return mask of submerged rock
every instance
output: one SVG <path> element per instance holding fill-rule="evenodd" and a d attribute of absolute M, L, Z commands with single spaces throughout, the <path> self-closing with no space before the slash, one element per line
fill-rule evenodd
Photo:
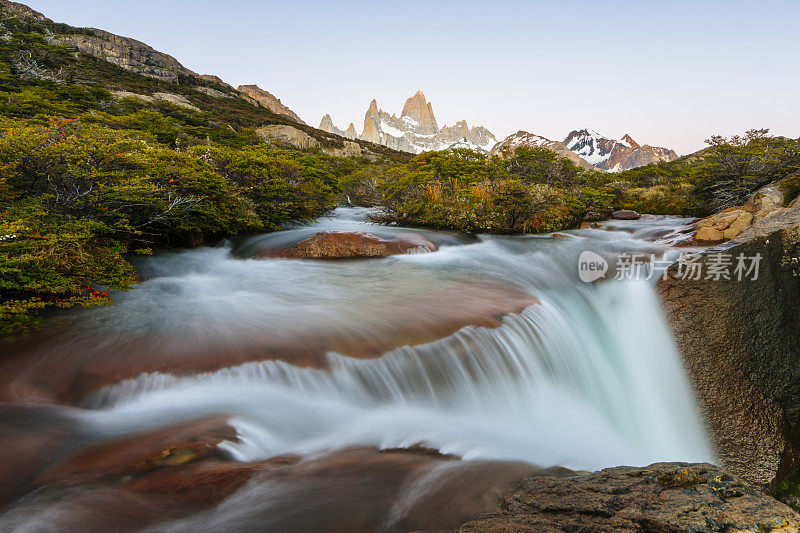
<path fill-rule="evenodd" d="M 286 248 L 280 249 L 264 249 L 256 251 L 256 257 L 319 259 L 349 258 L 358 257 L 383 257 L 391 255 L 418 252 L 432 252 L 437 250 L 437 246 L 424 236 L 412 233 L 403 234 L 390 238 L 383 238 L 371 233 L 361 232 L 322 231 Z"/>
<path fill-rule="evenodd" d="M 458 531 L 462 533 L 489 532 L 519 533 L 548 531 L 669 532 L 798 531 L 800 516 L 787 506 L 764 494 L 757 488 L 742 482 L 711 464 L 658 463 L 643 468 L 623 467 L 610 468 L 586 475 L 533 477 L 523 480 L 517 489 L 501 498 L 501 511 L 487 515 L 463 525 Z"/>
<path fill-rule="evenodd" d="M 612 219 L 621 220 L 639 220 L 642 216 L 638 212 L 630 210 L 620 210 L 612 213 Z"/>

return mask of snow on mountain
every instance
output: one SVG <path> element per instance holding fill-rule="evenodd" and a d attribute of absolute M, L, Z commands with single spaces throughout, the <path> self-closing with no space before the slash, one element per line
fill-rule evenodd
<path fill-rule="evenodd" d="M 512 154 L 518 147 L 526 147 L 545 148 L 550 150 L 561 156 L 570 160 L 581 168 L 594 170 L 595 167 L 577 155 L 567 147 L 564 143 L 551 140 L 539 135 L 520 130 L 516 133 L 508 136 L 502 141 L 496 144 L 490 151 L 490 155 L 498 155 L 502 157 L 508 154 Z"/>
<path fill-rule="evenodd" d="M 617 140 L 606 137 L 589 128 L 570 132 L 562 143 L 571 151 L 595 167 L 605 171 L 614 172 L 622 171 L 660 161 L 671 161 L 678 158 L 678 154 L 671 149 L 638 144 L 628 133 L 621 139 Z"/>
<path fill-rule="evenodd" d="M 406 101 L 400 117 L 378 108 L 376 100 L 372 101 L 365 115 L 363 132 L 357 138 L 407 152 L 418 153 L 425 151 L 450 149 L 454 147 L 463 147 L 486 153 L 497 143 L 495 136 L 487 129 L 481 126 L 469 127 L 466 121 L 460 121 L 451 126 L 439 127 L 434 114 L 431 103 L 427 101 L 423 93 L 419 91 Z M 320 129 L 337 134 L 342 131 L 333 124 L 330 117 L 326 115 L 320 125 Z"/>

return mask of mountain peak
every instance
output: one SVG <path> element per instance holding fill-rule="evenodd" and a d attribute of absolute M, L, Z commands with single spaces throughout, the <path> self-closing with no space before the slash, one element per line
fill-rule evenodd
<path fill-rule="evenodd" d="M 413 96 L 407 99 L 400 117 L 413 120 L 417 124 L 420 134 L 436 134 L 439 130 L 437 122 L 434 115 L 431 103 L 427 102 L 424 95 L 421 90 L 416 92 Z"/>
<path fill-rule="evenodd" d="M 637 149 L 635 148 L 640 148 L 640 144 L 635 141 L 630 135 L 626 133 L 622 138 L 621 141 L 628 144 L 632 148 Z"/>

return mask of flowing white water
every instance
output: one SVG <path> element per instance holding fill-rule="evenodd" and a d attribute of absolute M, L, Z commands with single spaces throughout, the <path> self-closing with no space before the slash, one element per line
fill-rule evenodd
<path fill-rule="evenodd" d="M 148 373 L 102 390 L 89 397 L 82 419 L 99 434 L 110 436 L 135 432 L 214 413 L 231 414 L 241 440 L 224 445 L 237 459 L 254 460 L 284 453 L 313 453 L 356 445 L 395 447 L 420 443 L 468 458 L 510 459 L 584 469 L 667 460 L 710 461 L 712 455 L 676 350 L 650 283 L 611 281 L 586 285 L 577 279 L 577 256 L 587 248 L 608 257 L 623 251 L 662 252 L 660 248 L 631 236 L 636 231 L 577 231 L 570 238 L 486 237 L 477 243 L 446 246 L 436 253 L 359 261 L 237 260 L 224 249 L 210 249 L 155 258 L 142 267 L 151 278 L 112 307 L 94 314 L 91 323 L 98 336 L 111 331 L 161 336 L 172 341 L 236 339 L 267 335 L 303 335 L 320 328 L 365 338 L 387 328 L 404 328 L 402 317 L 431 310 L 413 308 L 431 289 L 463 286 L 466 280 L 496 280 L 517 287 L 541 301 L 518 315 L 507 315 L 498 329 L 468 327 L 447 338 L 426 345 L 402 347 L 373 360 L 358 360 L 329 352 L 330 369 L 301 368 L 282 361 L 255 362 L 189 377 Z M 326 221 L 323 228 L 376 229 L 353 220 L 359 212 L 343 211 L 348 219 L 339 226 Z M 455 244 L 458 238 L 446 234 L 443 244 Z M 436 313 L 449 312 L 445 304 Z"/>

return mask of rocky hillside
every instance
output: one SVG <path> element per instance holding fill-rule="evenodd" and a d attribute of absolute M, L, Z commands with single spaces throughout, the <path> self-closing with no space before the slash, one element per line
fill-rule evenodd
<path fill-rule="evenodd" d="M 299 139 L 294 148 L 318 148 L 331 155 L 340 156 L 353 155 L 402 161 L 408 160 L 408 155 L 383 146 L 356 139 L 351 140 L 308 126 L 274 95 L 254 85 L 242 86 L 237 90 L 213 74 L 200 75 L 182 65 L 177 59 L 135 39 L 92 28 L 78 28 L 55 22 L 24 5 L 6 0 L 0 0 L 0 9 L 6 14 L 37 22 L 34 32 L 42 31 L 46 43 L 51 46 L 63 46 L 71 53 L 78 66 L 67 70 L 52 63 L 52 59 L 39 52 L 39 56 L 15 53 L 11 60 L 12 70 L 22 78 L 33 83 L 53 82 L 59 85 L 70 84 L 108 90 L 118 99 L 131 99 L 152 104 L 166 102 L 197 113 L 210 113 L 213 123 L 225 125 L 237 133 L 242 128 L 260 128 L 277 125 L 285 126 L 276 137 L 262 131 L 261 138 L 268 141 L 285 143 Z M 3 38 L 9 43 L 13 35 L 0 29 Z"/>
<path fill-rule="evenodd" d="M 571 131 L 562 143 L 570 150 L 595 167 L 610 172 L 619 172 L 661 161 L 672 161 L 678 158 L 677 153 L 671 149 L 638 144 L 628 133 L 620 140 L 611 139 L 589 129 Z"/>
<path fill-rule="evenodd" d="M 469 127 L 466 121 L 460 121 L 451 126 L 444 126 L 440 128 L 434 114 L 432 104 L 427 101 L 421 90 L 407 100 L 399 117 L 379 109 L 376 100 L 372 101 L 366 113 L 362 133 L 356 138 L 411 153 L 420 153 L 425 151 L 449 149 L 454 147 L 469 148 L 486 153 L 496 144 L 496 138 L 490 131 L 481 126 Z M 353 124 L 344 132 L 334 125 L 329 115 L 325 115 L 319 129 L 347 137 L 356 133 Z"/>

